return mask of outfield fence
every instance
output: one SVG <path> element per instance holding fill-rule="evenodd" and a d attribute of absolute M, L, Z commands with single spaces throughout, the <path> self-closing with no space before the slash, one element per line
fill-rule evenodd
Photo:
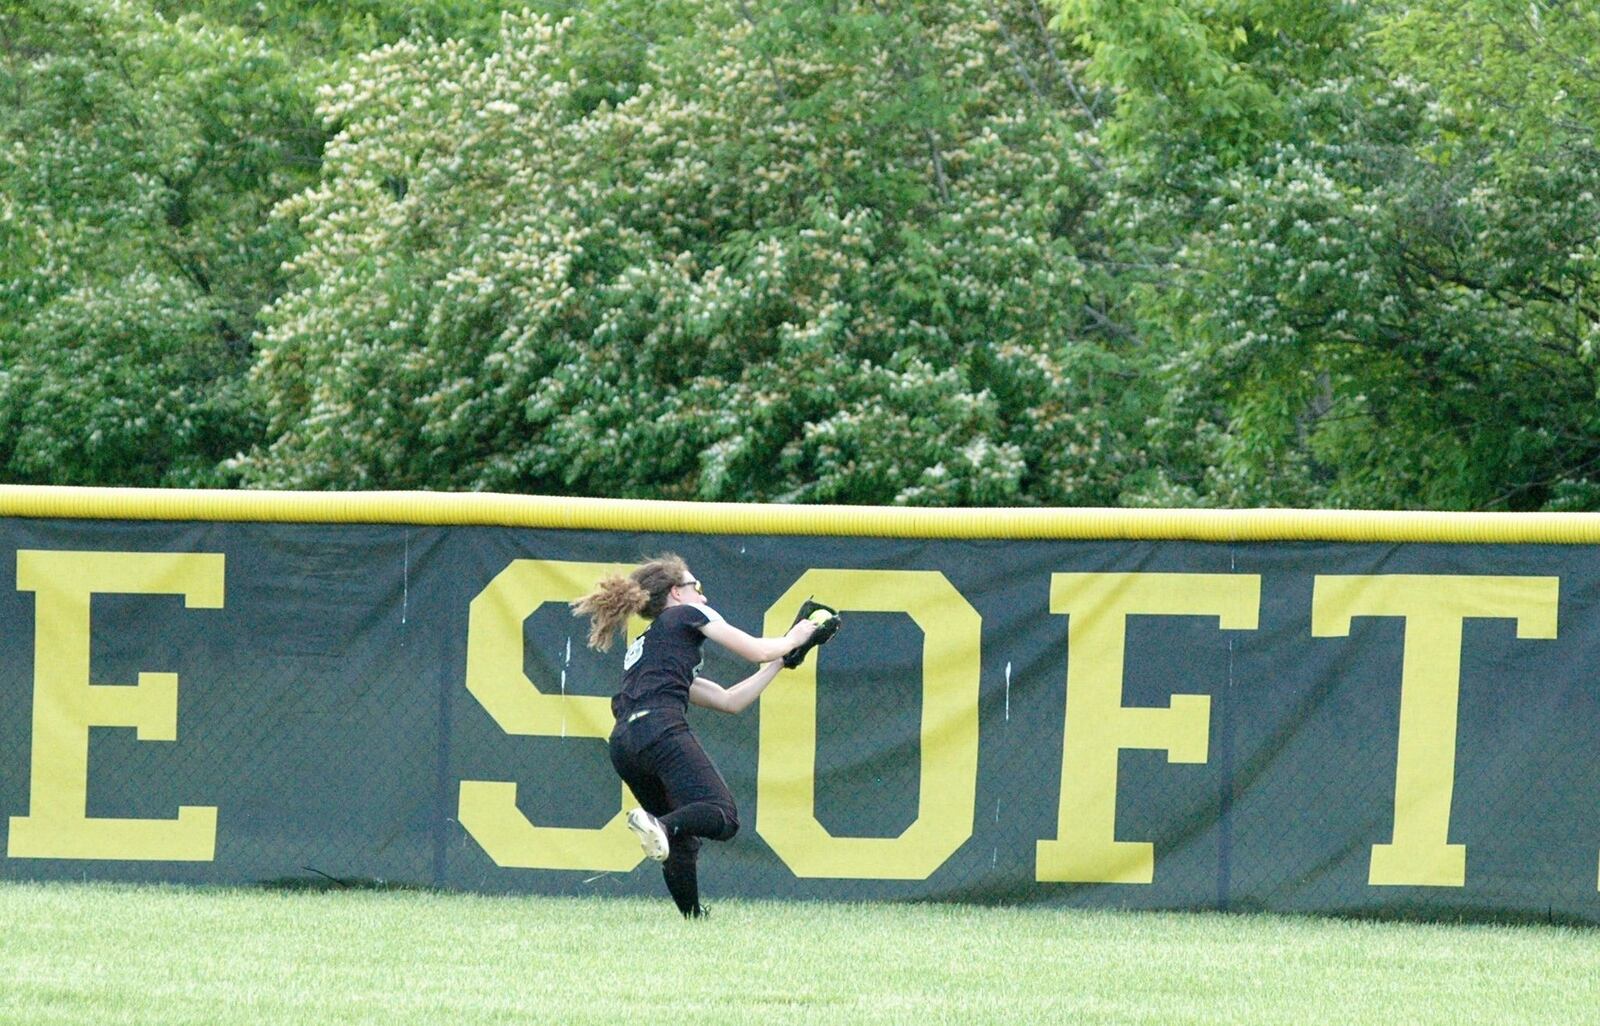
<path fill-rule="evenodd" d="M 662 883 L 621 822 L 627 800 L 604 754 L 621 652 L 591 653 L 565 605 L 603 574 L 667 549 L 685 556 L 720 613 L 752 633 L 780 634 L 808 595 L 844 610 L 841 634 L 739 718 L 698 711 L 692 721 L 741 802 L 743 830 L 702 860 L 705 891 L 754 897 L 1059 903 L 1071 906 L 1600 920 L 1600 548 L 1600 518 L 1247 511 L 912 510 L 772 507 L 432 494 L 312 495 L 0 487 L 0 877 L 222 883 L 370 881 L 495 892 L 660 893 Z M 752 668 L 709 647 L 704 675 L 731 684 Z"/>

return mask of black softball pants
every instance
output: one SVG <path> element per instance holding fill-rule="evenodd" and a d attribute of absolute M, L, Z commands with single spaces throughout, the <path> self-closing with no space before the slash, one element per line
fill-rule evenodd
<path fill-rule="evenodd" d="M 702 915 L 698 891 L 697 860 L 702 838 L 722 841 L 732 838 L 739 828 L 737 811 L 731 791 L 683 718 L 668 710 L 653 709 L 649 714 L 631 722 L 624 716 L 610 737 L 609 752 L 614 768 L 645 810 L 658 818 L 669 837 L 669 854 L 662 867 L 665 883 L 678 909 L 686 916 Z"/>

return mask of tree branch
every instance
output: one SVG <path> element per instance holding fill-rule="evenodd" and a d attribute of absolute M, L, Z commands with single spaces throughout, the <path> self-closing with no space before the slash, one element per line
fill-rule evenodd
<path fill-rule="evenodd" d="M 1044 97 L 1029 71 L 1014 37 L 1007 27 L 991 0 L 985 0 L 985 8 L 990 17 L 996 24 L 1007 48 L 1013 57 L 1013 61 L 1029 92 L 1037 100 L 1043 102 Z"/>
<path fill-rule="evenodd" d="M 779 100 L 786 105 L 789 98 L 788 91 L 783 80 L 769 54 L 762 50 L 762 58 L 772 79 Z M 760 27 L 748 4 L 743 0 L 739 0 L 738 7 L 742 19 L 754 30 Z"/>
<path fill-rule="evenodd" d="M 1101 329 L 1118 338 L 1138 345 L 1139 340 L 1135 332 L 1128 328 L 1115 322 L 1103 312 L 1091 304 L 1085 302 L 1081 308 Z"/>
<path fill-rule="evenodd" d="M 924 127 L 921 133 L 928 147 L 935 183 L 935 187 L 942 204 L 947 205 L 950 200 L 948 180 L 937 134 L 930 127 Z M 891 61 L 896 71 L 905 83 L 913 82 L 916 77 L 898 52 L 891 52 Z M 872 0 L 872 4 L 882 17 L 889 18 L 891 13 L 880 0 Z"/>
<path fill-rule="evenodd" d="M 1038 26 L 1048 52 L 1059 75 L 1084 111 L 1094 128 L 1099 129 L 1099 118 L 1097 110 L 1097 101 L 1092 101 L 1084 95 L 1064 61 L 1060 57 L 1054 46 L 1054 36 L 1043 16 L 1037 0 L 1029 0 L 1034 23 Z"/>

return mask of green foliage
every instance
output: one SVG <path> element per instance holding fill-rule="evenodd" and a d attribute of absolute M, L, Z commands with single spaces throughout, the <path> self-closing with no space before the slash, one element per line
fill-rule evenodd
<path fill-rule="evenodd" d="M 1338 0 L 956 0 L 942 5 L 746 0 L 466 0 L 11 0 L 0 27 L 0 480 L 108 484 L 467 488 L 811 502 L 1150 504 L 1600 509 L 1600 418 L 1595 418 L 1600 216 L 1600 12 L 1569 0 Z"/>
<path fill-rule="evenodd" d="M 539 5 L 537 0 L 506 4 L 493 0 L 353 0 L 150 0 L 149 6 L 171 21 L 192 15 L 212 25 L 235 27 L 274 46 L 277 50 L 319 64 L 337 64 L 346 58 L 411 35 L 484 41 L 494 38 L 503 10 Z M 572 4 L 556 2 L 541 5 L 561 9 Z"/>
<path fill-rule="evenodd" d="M 809 3 L 778 4 L 757 18 L 744 3 L 729 2 L 663 9 L 638 39 L 637 80 L 606 85 L 623 100 L 594 104 L 596 40 L 613 37 L 607 4 L 576 20 L 512 17 L 486 57 L 457 44 L 407 41 L 373 53 L 349 80 L 322 93 L 323 117 L 345 127 L 328 149 L 322 185 L 283 206 L 308 242 L 293 266 L 295 289 L 272 307 L 255 380 L 269 407 L 272 441 L 240 464 L 252 483 L 280 486 L 420 486 L 784 501 L 978 503 L 1109 501 L 1129 456 L 1126 431 L 1138 422 L 1125 357 L 1086 312 L 1090 281 L 1068 229 L 1095 200 L 1089 160 L 1060 96 L 1044 95 L 1050 48 L 1022 4 L 994 22 L 978 2 L 925 11 L 840 3 L 823 19 Z"/>
<path fill-rule="evenodd" d="M 1130 482 L 1122 500 L 1130 503 L 1529 509 L 1594 505 L 1600 440 L 1595 416 L 1595 245 L 1600 161 L 1593 140 L 1592 13 L 1573 5 L 1430 2 L 1369 11 L 1360 22 L 1338 5 L 1296 19 L 1293 5 L 1247 4 L 1201 9 L 1169 0 L 1106 6 L 1068 3 L 1067 14 L 1104 16 L 1088 29 L 1099 83 L 1119 90 L 1111 137 L 1119 160 L 1109 206 L 1118 210 L 1127 262 L 1161 269 L 1131 286 L 1141 334 L 1160 355 L 1168 395 L 1149 425 L 1150 469 Z M 1229 37 L 1229 26 L 1249 22 L 1243 38 Z M 1230 109 L 1217 95 L 1247 97 Z"/>
<path fill-rule="evenodd" d="M 166 22 L 131 2 L 18 0 L 7 13 L 8 46 L 0 54 L 0 139 L 7 157 L 0 164 L 0 471 L 7 479 L 64 483 L 215 484 L 228 480 L 218 466 L 260 429 L 241 388 L 257 312 L 277 287 L 277 267 L 290 253 L 292 238 L 266 216 L 274 202 L 314 181 L 322 135 L 296 86 L 290 68 L 240 32 L 213 30 L 193 21 Z"/>
<path fill-rule="evenodd" d="M 1456 118 L 1458 132 L 1477 136 L 1503 159 L 1532 150 L 1536 153 L 1600 130 L 1600 7 L 1570 0 L 1414 0 L 1398 7 L 1374 36 L 1387 67 L 1405 71 L 1432 87 Z"/>
<path fill-rule="evenodd" d="M 1596 380 L 1588 351 L 1594 326 L 1573 286 L 1593 278 L 1592 261 L 1581 252 L 1599 215 L 1600 161 L 1574 162 L 1506 178 L 1489 150 L 1462 155 L 1445 167 L 1422 158 L 1382 129 L 1435 137 L 1426 95 L 1399 93 L 1369 95 L 1346 138 L 1325 146 L 1283 147 L 1271 175 L 1236 176 L 1224 198 L 1229 209 L 1198 254 L 1189 296 L 1192 344 L 1178 364 L 1187 380 L 1231 407 L 1231 438 L 1217 462 L 1242 474 L 1227 501 L 1431 508 L 1540 508 L 1559 482 L 1594 465 L 1600 452 L 1593 415 Z"/>
<path fill-rule="evenodd" d="M 1091 55 L 1087 70 L 1092 79 L 1116 92 L 1117 117 L 1108 126 L 1108 141 L 1136 163 L 1152 163 L 1162 168 L 1204 152 L 1228 165 L 1250 157 L 1262 146 L 1292 131 L 1295 113 L 1285 99 L 1298 87 L 1320 79 L 1325 58 L 1343 45 L 1360 12 L 1353 0 L 1312 4 L 1292 0 L 1052 0 L 1059 13 L 1056 24 Z"/>

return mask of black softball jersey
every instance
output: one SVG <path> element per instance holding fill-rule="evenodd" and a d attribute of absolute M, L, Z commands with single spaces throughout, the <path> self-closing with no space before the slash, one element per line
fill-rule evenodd
<path fill-rule="evenodd" d="M 687 707 L 690 689 L 702 662 L 703 626 L 723 619 L 713 608 L 704 605 L 684 604 L 670 607 L 663 611 L 627 650 L 624 659 L 624 674 L 620 691 L 612 698 L 611 706 L 614 716 L 620 719 L 640 709 L 664 709 L 682 713 Z"/>

